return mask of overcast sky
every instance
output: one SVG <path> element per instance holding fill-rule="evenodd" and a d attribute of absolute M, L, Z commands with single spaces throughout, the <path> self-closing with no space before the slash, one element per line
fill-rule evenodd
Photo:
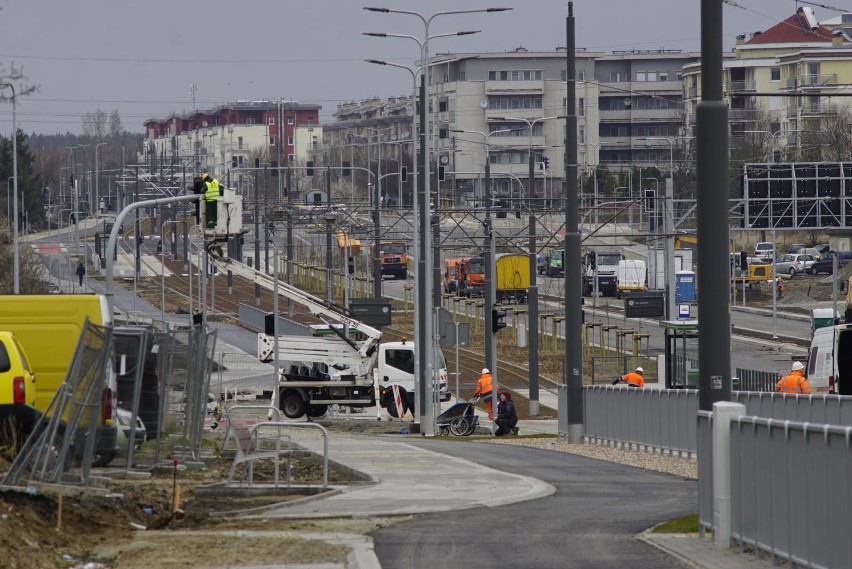
<path fill-rule="evenodd" d="M 412 66 L 420 51 L 413 40 L 363 37 L 362 32 L 402 33 L 422 37 L 425 28 L 416 16 L 365 12 L 362 6 L 369 5 L 417 11 L 427 16 L 439 11 L 504 6 L 514 10 L 505 13 L 441 16 L 432 23 L 430 34 L 481 29 L 479 34 L 466 37 L 436 39 L 430 43 L 430 53 L 450 51 L 509 51 L 521 46 L 531 50 L 550 50 L 563 45 L 567 0 L 240 0 L 143 0 L 0 0 L 0 63 L 5 71 L 13 63 L 22 67 L 30 83 L 39 85 L 39 92 L 17 101 L 17 124 L 27 133 L 81 132 L 81 116 L 88 111 L 119 109 L 126 130 L 141 133 L 143 120 L 193 110 L 190 85 L 197 84 L 196 105 L 202 109 L 238 99 L 290 99 L 322 105 L 321 118 L 328 121 L 339 102 L 375 96 L 385 97 L 411 93 L 411 76 L 403 70 L 366 64 L 363 59 L 374 58 Z M 699 51 L 699 0 L 574 0 L 578 47 L 604 51 L 660 48 Z M 737 7 L 724 5 L 726 49 L 732 48 L 737 34 L 764 30 L 796 12 L 795 0 L 736 0 Z M 11 130 L 11 105 L 3 102 L 0 106 L 0 131 L 6 137 Z M 814 7 L 818 20 L 834 17 L 837 13 Z"/>

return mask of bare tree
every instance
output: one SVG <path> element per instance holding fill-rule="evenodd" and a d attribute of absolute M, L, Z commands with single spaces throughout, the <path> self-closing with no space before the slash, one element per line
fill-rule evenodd
<path fill-rule="evenodd" d="M 109 117 L 109 135 L 112 137 L 117 137 L 124 133 L 124 129 L 118 109 L 113 109 Z"/>
<path fill-rule="evenodd" d="M 805 127 L 801 134 L 801 152 L 802 158 L 808 161 L 831 162 L 839 162 L 852 160 L 852 133 L 849 126 L 852 121 L 852 109 L 845 105 L 838 105 L 832 108 L 834 113 L 804 122 Z"/>
<path fill-rule="evenodd" d="M 97 140 L 103 139 L 107 132 L 107 124 L 108 118 L 106 113 L 102 109 L 98 109 L 94 112 L 84 114 L 82 120 L 82 128 L 84 136 Z"/>

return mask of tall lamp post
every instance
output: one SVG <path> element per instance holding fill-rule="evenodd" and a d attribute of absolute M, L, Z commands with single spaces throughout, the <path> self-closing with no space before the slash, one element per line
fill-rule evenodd
<path fill-rule="evenodd" d="M 492 8 L 446 11 L 438 12 L 426 17 L 418 12 L 378 7 L 363 7 L 368 11 L 382 13 L 393 13 L 417 16 L 424 25 L 423 41 L 413 36 L 398 35 L 395 37 L 407 37 L 417 42 L 420 47 L 420 60 L 423 67 L 421 78 L 424 95 L 421 100 L 422 152 L 423 178 L 420 210 L 425 213 L 421 216 L 419 240 L 421 240 L 420 255 L 418 259 L 417 284 L 420 289 L 418 296 L 419 302 L 423 307 L 420 314 L 423 319 L 423 337 L 418 339 L 415 345 L 415 350 L 426 348 L 429 357 L 420 359 L 418 373 L 423 378 L 428 378 L 431 393 L 434 376 L 434 363 L 435 355 L 432 320 L 434 311 L 432 305 L 431 282 L 427 274 L 427 267 L 431 267 L 430 230 L 431 217 L 428 213 L 430 187 L 430 153 L 428 143 L 430 139 L 430 130 L 429 111 L 426 96 L 430 81 L 430 77 L 428 44 L 430 39 L 429 26 L 436 17 L 445 15 L 500 12 L 510 10 L 512 8 Z M 424 415 L 431 398 L 427 394 L 422 380 L 418 395 L 418 404 Z M 421 420 L 421 432 L 425 435 L 434 435 L 434 418 L 427 421 Z M 448 35 L 465 35 L 464 33 Z"/>
<path fill-rule="evenodd" d="M 98 151 L 98 147 L 109 144 L 105 142 L 94 144 L 94 171 L 95 185 L 93 202 L 92 207 L 99 211 L 100 211 L 99 184 L 99 170 Z"/>
<path fill-rule="evenodd" d="M 497 401 L 496 336 L 493 329 L 494 320 L 493 309 L 496 303 L 494 280 L 494 273 L 495 251 L 492 226 L 490 217 L 493 197 L 491 189 L 490 154 L 490 136 L 505 132 L 510 132 L 514 129 L 503 129 L 485 133 L 480 131 L 460 129 L 453 129 L 452 132 L 461 133 L 477 134 L 483 137 L 486 146 L 485 161 L 485 186 L 484 247 L 485 264 L 484 285 L 485 289 L 484 298 L 485 358 L 485 367 L 492 372 L 492 400 Z"/>
<path fill-rule="evenodd" d="M 16 95 L 14 85 L 10 83 L 0 85 L 0 88 L 7 87 L 12 90 L 12 137 L 13 155 L 12 159 L 13 165 L 13 239 L 13 294 L 20 294 L 20 268 L 18 234 L 18 203 L 17 199 L 18 191 L 17 160 L 17 136 L 16 113 Z"/>
<path fill-rule="evenodd" d="M 645 141 L 666 141 L 670 147 L 670 180 L 665 187 L 665 196 L 662 201 L 663 211 L 663 230 L 665 238 L 665 246 L 666 252 L 664 260 L 666 283 L 666 319 L 674 319 L 677 315 L 675 304 L 675 262 L 673 237 L 674 229 L 674 224 L 672 212 L 673 208 L 674 178 L 673 157 L 674 141 L 683 137 L 646 137 Z"/>

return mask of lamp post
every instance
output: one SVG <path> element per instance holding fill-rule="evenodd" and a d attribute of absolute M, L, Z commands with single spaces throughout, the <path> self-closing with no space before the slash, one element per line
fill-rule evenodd
<path fill-rule="evenodd" d="M 105 142 L 94 144 L 94 173 L 95 183 L 94 198 L 92 206 L 93 207 L 100 211 L 99 191 L 99 170 L 98 151 L 98 147 L 109 144 Z"/>
<path fill-rule="evenodd" d="M 74 148 L 82 148 L 83 150 L 82 173 L 84 177 L 86 174 L 86 148 L 91 147 L 93 144 L 79 144 Z M 89 191 L 86 192 L 87 202 L 89 203 L 89 207 L 91 207 L 91 196 Z M 89 177 L 86 177 L 87 186 L 91 184 Z M 78 203 L 75 209 L 79 209 L 79 195 L 78 198 Z M 76 185 L 76 179 L 75 182 Z"/>
<path fill-rule="evenodd" d="M 600 163 L 600 158 L 598 152 L 598 148 L 601 146 L 618 145 L 623 143 L 615 141 L 617 142 L 610 142 L 606 143 L 602 142 L 592 143 L 586 143 L 593 148 L 596 155 L 596 159 L 593 168 L 593 209 L 594 213 L 593 217 L 595 226 L 597 226 L 599 222 L 598 207 L 598 203 L 599 197 L 598 190 L 597 169 Z"/>
<path fill-rule="evenodd" d="M 420 289 L 418 296 L 419 305 L 422 305 L 421 316 L 423 320 L 422 333 L 415 344 L 415 351 L 425 349 L 429 357 L 420 359 L 418 373 L 422 378 L 428 378 L 431 392 L 434 376 L 434 368 L 433 364 L 435 355 L 432 320 L 434 311 L 431 305 L 431 281 L 427 275 L 427 267 L 431 266 L 430 231 L 430 217 L 427 213 L 428 209 L 430 186 L 430 155 L 428 143 L 430 136 L 429 110 L 426 97 L 430 78 L 428 44 L 430 39 L 429 26 L 436 17 L 457 14 L 503 12 L 512 8 L 492 8 L 446 11 L 438 12 L 426 17 L 417 12 L 378 7 L 364 7 L 368 11 L 382 13 L 395 13 L 417 16 L 424 25 L 423 41 L 413 36 L 387 34 L 385 37 L 407 37 L 417 42 L 420 48 L 420 60 L 422 64 L 421 82 L 423 93 L 421 100 L 421 112 L 422 140 L 421 145 L 423 172 L 421 203 L 420 208 L 424 213 L 421 217 L 419 238 L 421 241 L 420 254 L 418 258 L 417 285 Z M 423 416 L 432 399 L 427 394 L 422 380 L 418 392 L 418 405 L 423 412 Z M 434 435 L 434 417 L 428 421 L 421 420 L 421 432 L 425 435 Z M 452 35 L 467 35 L 461 32 Z"/>
<path fill-rule="evenodd" d="M 483 137 L 486 149 L 485 159 L 485 191 L 484 238 L 485 271 L 484 278 L 484 307 L 485 349 L 485 367 L 492 372 L 492 400 L 497 401 L 496 335 L 493 331 L 493 308 L 496 302 L 494 279 L 494 242 L 491 223 L 492 194 L 491 187 L 490 156 L 490 135 L 506 132 L 510 132 L 514 129 L 503 129 L 485 133 L 480 131 L 460 129 L 453 129 L 451 132 L 477 134 Z"/>
<path fill-rule="evenodd" d="M 160 250 L 161 272 L 161 321 L 165 322 L 165 280 L 164 257 L 165 245 L 164 241 L 165 233 L 165 225 L 170 224 L 177 224 L 181 220 L 168 220 L 161 223 L 160 244 L 161 242 Z"/>
<path fill-rule="evenodd" d="M 675 139 L 687 137 L 646 137 L 645 141 L 666 141 L 670 147 L 670 182 L 665 185 L 665 196 L 662 201 L 663 211 L 663 231 L 665 238 L 665 248 L 666 252 L 664 261 L 666 284 L 666 319 L 674 319 L 677 313 L 675 306 L 675 263 L 673 238 L 674 224 L 672 213 L 673 205 L 674 181 L 673 152 Z"/>
<path fill-rule="evenodd" d="M 12 158 L 13 168 L 13 195 L 12 199 L 13 207 L 13 294 L 20 294 L 20 267 L 18 235 L 18 204 L 17 200 L 18 188 L 17 163 L 17 135 L 16 112 L 16 93 L 13 83 L 1 84 L 0 88 L 7 87 L 12 90 L 12 135 L 11 133 L 13 154 Z"/>

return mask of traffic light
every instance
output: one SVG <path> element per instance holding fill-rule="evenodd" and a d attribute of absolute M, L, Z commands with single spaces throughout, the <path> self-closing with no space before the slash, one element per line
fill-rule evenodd
<path fill-rule="evenodd" d="M 499 330 L 506 327 L 507 323 L 501 319 L 506 317 L 508 311 L 497 308 L 492 308 L 492 332 L 496 334 Z"/>
<path fill-rule="evenodd" d="M 313 166 L 314 168 L 314 162 L 312 161 L 307 161 L 306 164 L 306 172 L 307 176 L 312 176 L 314 175 L 314 171 Z"/>
<path fill-rule="evenodd" d="M 277 177 L 279 174 L 278 165 L 278 161 L 271 161 L 271 171 L 270 173 L 272 177 Z"/>
<path fill-rule="evenodd" d="M 655 190 L 651 189 L 644 190 L 645 206 L 646 211 L 655 211 Z"/>
<path fill-rule="evenodd" d="M 438 180 L 442 182 L 445 181 L 445 166 L 439 166 L 438 169 Z"/>
<path fill-rule="evenodd" d="M 75 213 L 71 213 L 70 216 L 70 221 L 71 223 L 76 225 L 77 221 L 76 220 L 76 215 Z"/>
<path fill-rule="evenodd" d="M 232 168 L 237 168 L 238 166 L 238 158 L 237 156 L 233 156 L 232 159 Z"/>
<path fill-rule="evenodd" d="M 546 171 L 548 169 L 549 165 L 549 158 L 545 156 L 542 156 L 542 160 L 540 164 L 541 165 L 541 169 L 542 171 Z"/>
<path fill-rule="evenodd" d="M 343 161 L 342 166 L 342 175 L 345 177 L 350 177 L 351 175 L 351 162 L 349 161 Z"/>
<path fill-rule="evenodd" d="M 349 274 L 354 274 L 355 270 L 355 260 L 354 256 L 348 256 L 347 263 L 347 270 Z"/>
<path fill-rule="evenodd" d="M 402 166 L 400 176 L 401 182 L 405 182 L 407 181 L 408 169 L 406 166 Z"/>

